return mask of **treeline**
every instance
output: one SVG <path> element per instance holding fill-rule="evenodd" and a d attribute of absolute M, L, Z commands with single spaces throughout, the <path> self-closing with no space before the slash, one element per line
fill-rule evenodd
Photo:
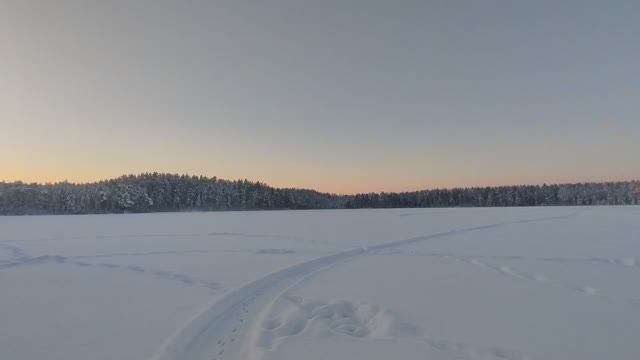
<path fill-rule="evenodd" d="M 337 195 L 302 189 L 274 188 L 262 183 L 244 180 L 232 181 L 209 177 L 153 173 L 139 174 L 88 184 L 74 184 L 66 182 L 51 184 L 30 184 L 19 182 L 8 183 L 0 182 L 0 214 L 74 214 L 214 210 L 304 209 L 379 208 L 416 207 L 461 207 L 588 205 L 640 205 L 640 181 L 529 186 L 514 186 L 462 188 L 396 193 L 375 193 L 352 195 Z"/>
<path fill-rule="evenodd" d="M 346 205 L 353 208 L 418 207 L 502 207 L 525 206 L 577 206 L 600 205 L 640 205 L 640 181 L 623 182 L 589 183 L 544 185 L 540 186 L 530 185 L 516 186 L 482 187 L 428 190 L 400 193 L 383 193 L 361 194 L 350 196 Z"/>

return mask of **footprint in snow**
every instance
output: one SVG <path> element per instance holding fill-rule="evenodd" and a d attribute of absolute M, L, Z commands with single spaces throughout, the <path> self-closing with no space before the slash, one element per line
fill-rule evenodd
<path fill-rule="evenodd" d="M 366 303 L 356 303 L 345 300 L 328 301 L 321 301 L 285 295 L 282 299 L 285 306 L 281 312 L 281 316 L 265 320 L 261 325 L 261 332 L 254 341 L 253 346 L 258 349 L 257 353 L 276 349 L 285 342 L 303 335 L 308 331 L 312 333 L 332 333 L 338 336 L 343 336 L 360 340 L 380 341 L 405 341 L 420 342 L 433 349 L 447 353 L 458 359 L 526 360 L 528 357 L 516 351 L 500 347 L 489 347 L 484 350 L 476 348 L 464 343 L 451 340 L 426 336 L 423 329 L 400 320 L 397 315 L 378 305 Z"/>

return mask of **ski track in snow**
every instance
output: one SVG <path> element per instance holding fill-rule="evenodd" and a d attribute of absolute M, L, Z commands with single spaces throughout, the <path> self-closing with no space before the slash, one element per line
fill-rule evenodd
<path fill-rule="evenodd" d="M 181 238 L 226 237 L 264 239 L 284 239 L 301 241 L 305 241 L 305 239 L 295 237 L 276 234 L 245 233 L 235 232 L 208 232 L 206 233 L 193 233 L 189 234 L 165 233 L 126 234 L 108 235 L 79 236 L 67 237 L 60 236 L 60 237 L 39 238 L 31 239 L 14 239 L 4 240 L 3 243 L 17 243 L 40 242 L 46 242 L 72 240 L 101 239 L 106 239 L 149 238 L 153 239 L 160 238 Z"/>
<path fill-rule="evenodd" d="M 6 259 L 4 259 L 0 260 L 0 261 L 5 262 L 10 262 L 14 260 L 15 259 L 25 256 L 25 254 L 24 250 L 16 246 L 5 244 L 0 243 L 0 248 L 4 249 L 8 251 L 11 257 L 12 258 Z"/>
<path fill-rule="evenodd" d="M 336 252 L 309 250 L 303 250 L 287 248 L 267 248 L 263 249 L 252 250 L 212 249 L 203 249 L 185 250 L 163 251 L 137 252 L 128 252 L 112 253 L 93 255 L 77 255 L 72 258 L 79 259 L 122 257 L 137 257 L 159 255 L 173 255 L 196 254 L 227 253 L 237 254 L 241 253 L 248 254 L 270 255 L 289 254 L 302 254 L 306 255 L 313 254 L 331 254 Z"/>
<path fill-rule="evenodd" d="M 304 281 L 317 272 L 328 269 L 350 259 L 404 246 L 453 235 L 501 227 L 509 225 L 564 219 L 577 215 L 577 212 L 566 215 L 498 223 L 448 231 L 344 251 L 295 265 L 269 274 L 231 292 L 205 310 L 193 319 L 178 333 L 166 340 L 152 359 L 157 360 L 221 360 L 260 359 L 260 350 L 251 344 L 260 331 L 263 322 L 273 304 L 286 293 L 288 289 Z M 500 348 L 493 348 L 491 352 L 493 358 L 509 360 L 522 360 L 528 357 Z M 455 358 L 460 358 L 460 354 L 456 352 L 457 346 L 450 347 L 453 343 L 432 342 L 432 345 L 450 353 Z"/>
<path fill-rule="evenodd" d="M 130 265 L 123 265 L 107 263 L 93 263 L 77 260 L 77 257 L 70 257 L 55 255 L 29 256 L 21 249 L 11 245 L 10 249 L 13 250 L 14 258 L 0 262 L 0 271 L 21 267 L 45 264 L 65 264 L 83 267 L 90 267 L 114 270 L 125 271 L 131 273 L 145 275 L 150 275 L 157 278 L 169 281 L 178 282 L 184 285 L 204 287 L 210 290 L 222 290 L 220 284 L 199 279 L 187 274 L 183 274 L 175 272 L 162 270 L 151 270 L 138 266 Z M 7 248 L 6 246 L 0 244 L 0 247 Z"/>

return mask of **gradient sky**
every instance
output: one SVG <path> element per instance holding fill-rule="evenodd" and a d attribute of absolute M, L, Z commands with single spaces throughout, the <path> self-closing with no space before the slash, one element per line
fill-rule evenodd
<path fill-rule="evenodd" d="M 177 1 L 145 0 L 127 1 L 0 0 L 0 180 L 53 181 L 85 181 L 147 171 L 175 172 L 264 181 L 275 186 L 309 187 L 331 192 L 392 191 L 454 186 L 640 179 L 640 1 L 458 1 L 350 0 L 294 1 Z"/>

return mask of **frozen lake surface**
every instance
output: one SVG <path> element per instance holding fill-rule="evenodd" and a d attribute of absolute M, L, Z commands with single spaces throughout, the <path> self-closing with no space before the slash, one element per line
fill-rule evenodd
<path fill-rule="evenodd" d="M 640 360 L 640 207 L 411 209 L 180 213 L 68 216 L 0 217 L 0 358 L 16 360 L 53 359 L 76 360 L 201 360 L 445 359 Z"/>

